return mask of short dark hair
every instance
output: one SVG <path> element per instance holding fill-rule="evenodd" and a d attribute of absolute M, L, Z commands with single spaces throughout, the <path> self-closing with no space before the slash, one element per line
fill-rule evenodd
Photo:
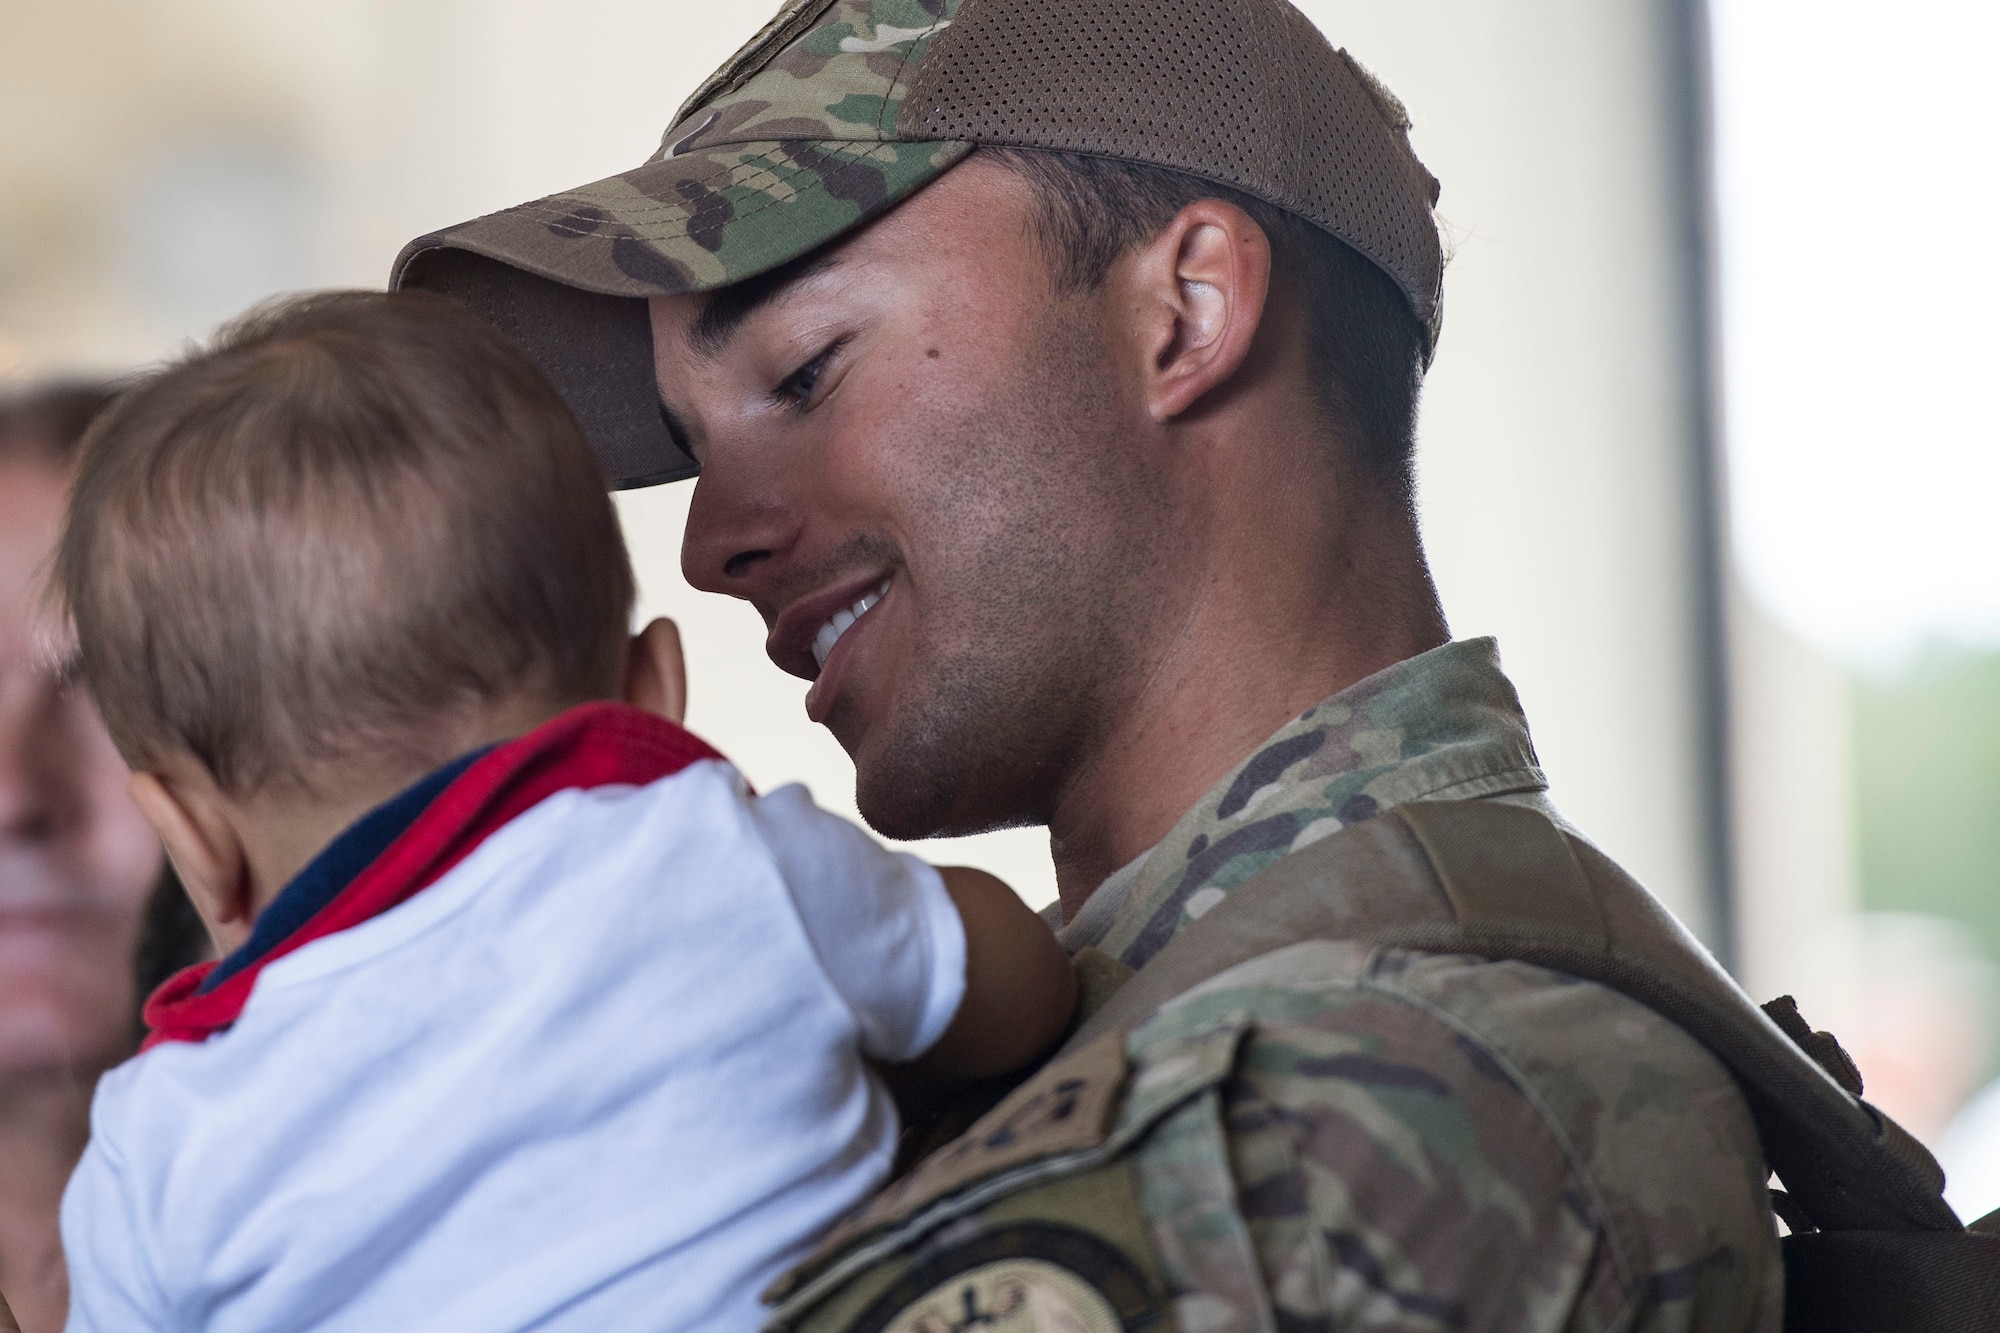
<path fill-rule="evenodd" d="M 75 631 L 80 662 L 118 747 L 135 767 L 151 767 L 175 751 L 197 757 L 226 792 L 316 790 L 329 765 L 378 758 L 436 761 L 441 724 L 471 706 L 536 691 L 565 704 L 613 693 L 621 675 L 635 585 L 614 510 L 592 452 L 561 398 L 514 343 L 456 303 L 427 293 L 344 292 L 292 298 L 259 309 L 223 331 L 211 345 L 126 390 L 89 430 L 56 559 L 55 580 Z"/>
<path fill-rule="evenodd" d="M 68 467 L 90 422 L 113 400 L 120 386 L 106 381 L 71 379 L 40 383 L 0 394 L 0 461 L 24 459 L 57 467 Z"/>
<path fill-rule="evenodd" d="M 1169 168 L 1080 154 L 982 146 L 974 154 L 1019 173 L 1039 198 L 1038 237 L 1056 263 L 1058 290 L 1096 289 L 1120 255 L 1158 234 L 1187 205 L 1203 198 L 1219 198 L 1244 210 L 1265 233 L 1272 246 L 1274 270 L 1301 292 L 1321 406 L 1350 447 L 1360 472 L 1407 502 L 1414 489 L 1413 466 L 1417 401 L 1425 366 L 1426 330 L 1392 277 L 1344 242 L 1298 215 L 1228 187 Z"/>

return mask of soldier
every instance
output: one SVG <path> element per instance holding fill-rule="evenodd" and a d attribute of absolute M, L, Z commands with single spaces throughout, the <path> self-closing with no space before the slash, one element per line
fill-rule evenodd
<path fill-rule="evenodd" d="M 1729 1070 L 1685 1030 L 1616 990 L 1522 962 L 1293 933 L 1282 914 L 1233 913 L 1259 946 L 1217 978 L 1184 986 L 1169 963 L 1239 889 L 1327 839 L 1442 800 L 1501 803 L 1556 820 L 1585 866 L 1599 863 L 1551 807 L 1519 704 L 1490 640 L 1451 641 L 1420 548 L 1410 473 L 1416 397 L 1441 325 L 1437 186 L 1409 149 L 1401 104 L 1281 0 L 800 0 L 695 92 L 645 166 L 419 240 L 397 261 L 397 282 L 455 293 L 519 336 L 563 388 L 620 485 L 699 475 L 682 557 L 690 581 L 758 607 L 774 662 L 814 682 L 806 707 L 855 758 L 860 809 L 880 832 L 907 837 L 1046 823 L 1061 887 L 1061 934 L 1099 998 L 1123 982 L 1130 1012 L 1088 1023 L 1069 1055 L 854 1220 L 776 1295 L 779 1325 L 822 1329 L 1777 1329 L 1784 1285 L 1757 1128 Z"/>

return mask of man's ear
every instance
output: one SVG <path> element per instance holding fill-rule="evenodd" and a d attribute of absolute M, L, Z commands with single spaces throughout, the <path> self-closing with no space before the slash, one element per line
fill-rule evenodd
<path fill-rule="evenodd" d="M 131 776 L 128 788 L 135 804 L 158 833 L 178 877 L 216 944 L 225 954 L 247 937 L 256 914 L 246 848 L 230 816 L 227 801 L 206 777 L 138 772 Z"/>
<path fill-rule="evenodd" d="M 687 693 L 684 657 L 677 625 L 671 619 L 655 618 L 630 642 L 625 691 L 626 702 L 679 723 L 684 720 Z"/>
<path fill-rule="evenodd" d="M 1182 415 L 1207 394 L 1230 379 L 1243 366 L 1262 322 L 1271 281 L 1271 246 L 1264 232 L 1242 209 L 1216 198 L 1189 203 L 1157 236 L 1121 261 L 1143 353 L 1149 358 L 1145 399 L 1153 419 L 1164 422 Z"/>

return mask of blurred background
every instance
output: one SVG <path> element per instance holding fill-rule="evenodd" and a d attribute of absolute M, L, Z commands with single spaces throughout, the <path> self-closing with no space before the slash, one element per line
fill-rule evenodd
<path fill-rule="evenodd" d="M 1409 102 L 1453 243 L 1445 335 L 1427 393 L 1420 450 L 1425 531 L 1455 631 L 1498 635 L 1562 805 L 1704 936 L 1760 1000 L 1787 990 L 1858 1054 L 1873 1097 L 1943 1153 L 1966 1216 L 2000 1206 L 2000 1094 L 1988 1093 L 2000 1020 L 2000 407 L 1995 400 L 2000 258 L 1980 237 L 1999 211 L 2000 86 L 1983 63 L 2000 34 L 1991 0 L 1787 0 L 1301 0 L 1306 13 Z M 638 164 L 684 94 L 770 15 L 767 0 L 0 0 L 0 379 L 124 371 L 158 359 L 264 295 L 308 287 L 380 284 L 399 245 L 420 232 Z M 803 720 L 802 686 L 766 662 L 753 612 L 688 591 L 676 566 L 686 487 L 620 497 L 648 612 L 677 616 L 693 653 L 691 721 L 765 788 L 803 779 L 826 805 L 851 810 L 851 772 L 837 745 Z M 928 854 L 993 867 L 1039 903 L 1054 895 L 1042 834 L 1027 829 L 965 840 Z"/>

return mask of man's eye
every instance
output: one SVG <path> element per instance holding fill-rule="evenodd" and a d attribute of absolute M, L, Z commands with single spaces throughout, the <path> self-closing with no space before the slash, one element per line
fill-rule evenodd
<path fill-rule="evenodd" d="M 777 390 L 777 397 L 794 406 L 805 406 L 810 402 L 819 383 L 833 356 L 845 344 L 843 340 L 826 348 L 782 381 Z"/>

